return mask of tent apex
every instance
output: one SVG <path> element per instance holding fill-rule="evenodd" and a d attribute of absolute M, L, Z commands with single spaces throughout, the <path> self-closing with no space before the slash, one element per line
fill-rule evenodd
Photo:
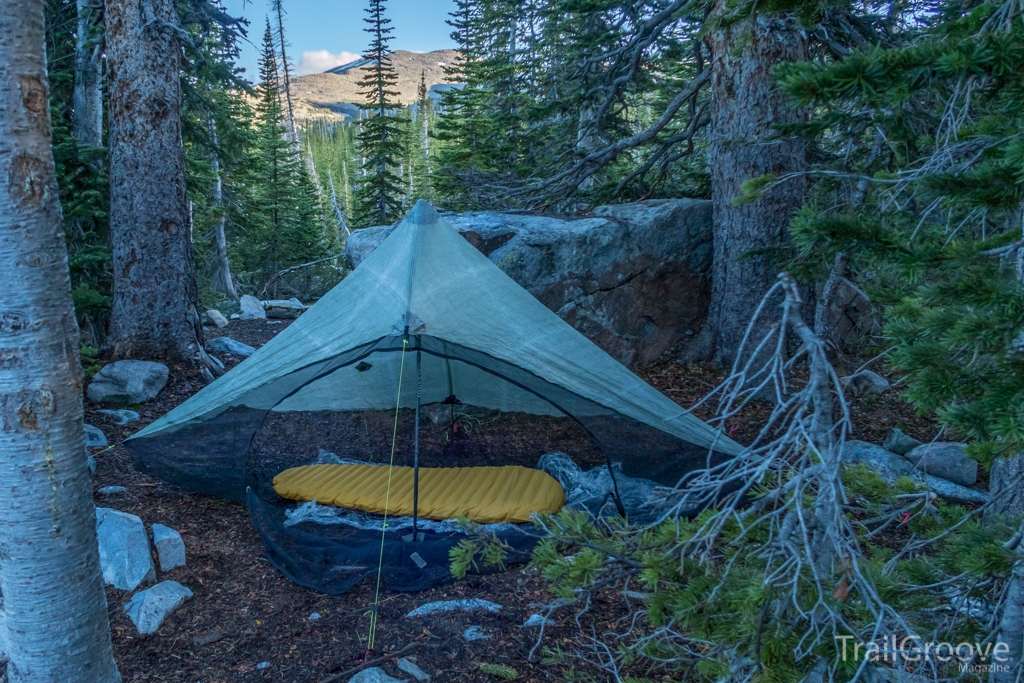
<path fill-rule="evenodd" d="M 423 199 L 419 199 L 411 210 L 404 219 L 416 225 L 431 225 L 436 223 L 440 218 L 436 209 L 427 201 Z"/>

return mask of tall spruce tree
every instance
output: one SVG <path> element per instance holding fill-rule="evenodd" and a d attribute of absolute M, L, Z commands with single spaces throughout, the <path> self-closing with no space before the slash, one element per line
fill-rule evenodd
<path fill-rule="evenodd" d="M 386 0 L 370 0 L 364 20 L 369 26 L 364 30 L 371 35 L 371 43 L 363 56 L 370 62 L 359 82 L 360 92 L 365 98 L 364 109 L 367 115 L 362 121 L 358 139 L 365 166 L 365 175 L 361 178 L 357 194 L 355 222 L 358 227 L 389 223 L 398 219 L 402 210 L 405 189 L 398 173 L 406 149 L 408 120 L 398 108 L 396 100 L 398 76 L 391 61 L 391 20 L 385 16 Z"/>
<path fill-rule="evenodd" d="M 286 267 L 312 261 L 325 255 L 326 244 L 317 193 L 300 154 L 291 142 L 279 92 L 279 72 L 273 35 L 269 19 L 266 24 L 260 60 L 260 82 L 257 87 L 255 146 L 249 171 L 252 209 L 247 216 L 245 237 L 236 241 L 235 250 L 252 286 L 261 287 Z"/>

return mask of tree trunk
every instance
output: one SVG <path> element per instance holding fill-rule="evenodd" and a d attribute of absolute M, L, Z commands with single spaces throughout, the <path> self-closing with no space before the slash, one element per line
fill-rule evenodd
<path fill-rule="evenodd" d="M 1000 618 L 994 636 L 994 644 L 1007 649 L 1002 661 L 998 660 L 991 662 L 994 666 L 989 677 L 990 683 L 1019 683 L 1023 674 L 1022 663 L 1024 656 L 1024 545 L 1021 541 L 1024 536 L 1024 521 L 1014 536 L 1005 548 L 1015 551 L 1016 564 L 1009 579 L 1005 594 L 1005 600 L 1001 606 Z"/>
<path fill-rule="evenodd" d="M 100 46 L 90 41 L 91 28 L 96 25 L 101 8 L 95 4 L 99 0 L 77 0 L 77 37 L 75 59 L 73 107 L 73 135 L 80 145 L 91 147 L 102 147 L 102 67 Z"/>
<path fill-rule="evenodd" d="M 40 0 L 7 0 L 0 28 L 0 284 L 6 294 L 0 302 L 0 539 L 2 595 L 6 613 L 9 662 L 6 674 L 11 683 L 62 681 L 114 683 L 121 680 L 112 655 L 105 591 L 99 564 L 91 481 L 84 447 L 81 367 L 78 358 L 78 331 L 70 291 L 70 277 L 52 152 L 44 35 L 44 2 Z"/>
<path fill-rule="evenodd" d="M 785 95 L 777 89 L 770 73 L 776 64 L 808 58 L 807 36 L 793 17 L 760 13 L 749 19 L 731 23 L 722 20 L 727 11 L 725 0 L 718 0 L 713 16 L 717 18 L 707 41 L 712 53 L 712 137 L 710 155 L 714 232 L 714 257 L 712 298 L 706 335 L 711 337 L 718 363 L 732 363 L 747 326 L 762 297 L 774 283 L 780 268 L 771 254 L 753 253 L 781 246 L 791 217 L 803 201 L 806 182 L 802 177 L 788 180 L 767 191 L 759 201 L 735 207 L 731 200 L 741 194 L 741 183 L 770 173 L 778 176 L 805 171 L 805 141 L 775 136 L 773 125 L 798 121 L 804 114 L 787 106 Z M 771 306 L 766 311 L 780 311 L 779 306 Z M 767 326 L 771 324 L 770 316 L 763 316 Z M 755 330 L 756 339 L 764 330 Z"/>
<path fill-rule="evenodd" d="M 221 213 L 214 226 L 217 267 L 215 282 L 219 283 L 224 294 L 228 297 L 234 299 L 238 298 L 233 282 L 227 248 L 225 228 L 226 224 L 223 202 L 223 185 L 222 176 L 220 172 L 219 159 L 215 150 L 211 157 L 211 170 L 215 178 L 213 189 L 213 199 L 215 205 Z M 211 117 L 209 123 L 214 149 L 218 146 L 216 127 Z"/>
<path fill-rule="evenodd" d="M 198 370 L 205 364 L 197 302 L 197 289 L 186 194 L 184 155 L 181 133 L 180 49 L 171 26 L 176 22 L 175 0 L 106 0 L 106 37 L 108 66 L 110 177 L 110 227 L 113 256 L 113 302 L 108 346 L 115 357 L 168 359 Z"/>

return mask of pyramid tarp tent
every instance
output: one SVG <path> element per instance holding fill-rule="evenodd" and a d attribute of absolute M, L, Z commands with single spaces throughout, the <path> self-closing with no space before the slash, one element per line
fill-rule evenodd
<path fill-rule="evenodd" d="M 716 455 L 736 455 L 741 447 L 655 390 L 545 307 L 458 234 L 428 203 L 421 201 L 371 255 L 314 306 L 245 361 L 127 441 L 137 468 L 193 491 L 240 500 L 244 497 L 254 444 L 268 421 L 303 415 L 318 416 L 310 431 L 293 437 L 293 449 L 309 448 L 312 434 L 339 441 L 354 444 L 357 438 L 337 431 L 324 415 L 362 416 L 349 421 L 365 433 L 374 423 L 365 416 L 394 416 L 404 415 L 420 404 L 475 415 L 470 430 L 448 421 L 438 442 L 436 464 L 444 465 L 454 439 L 468 431 L 495 452 L 571 424 L 590 439 L 608 460 L 622 463 L 622 472 L 672 485 L 688 472 L 703 467 Z M 518 420 L 499 437 L 485 441 L 485 434 L 507 416 Z M 386 424 L 378 441 L 392 442 L 391 417 Z M 458 465 L 473 465 L 472 449 L 463 450 Z"/>

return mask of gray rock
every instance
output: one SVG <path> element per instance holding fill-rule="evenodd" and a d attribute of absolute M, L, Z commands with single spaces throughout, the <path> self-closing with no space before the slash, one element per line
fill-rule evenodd
<path fill-rule="evenodd" d="M 524 622 L 523 627 L 527 628 L 539 627 L 553 623 L 542 615 L 538 614 L 533 614 Z"/>
<path fill-rule="evenodd" d="M 245 358 L 251 356 L 257 349 L 248 345 L 225 336 L 211 338 L 205 345 L 207 351 L 213 353 L 221 353 Z"/>
<path fill-rule="evenodd" d="M 108 442 L 103 432 L 93 425 L 85 424 L 84 426 L 85 438 L 85 445 L 87 448 L 100 447 L 104 447 L 108 446 Z"/>
<path fill-rule="evenodd" d="M 0 609 L 0 667 L 8 662 L 8 649 L 7 636 L 6 615 L 4 610 Z"/>
<path fill-rule="evenodd" d="M 97 492 L 97 495 L 104 496 L 116 495 L 120 494 L 124 494 L 128 493 L 127 488 L 122 486 L 108 486 L 100 488 Z"/>
<path fill-rule="evenodd" d="M 240 299 L 240 304 L 241 312 L 238 319 L 246 320 L 261 319 L 266 319 L 266 313 L 261 303 L 256 297 L 249 295 L 243 295 Z"/>
<path fill-rule="evenodd" d="M 431 680 L 431 676 L 425 672 L 413 662 L 406 658 L 400 658 L 397 662 L 397 667 L 402 671 L 410 675 L 415 679 L 424 683 Z"/>
<path fill-rule="evenodd" d="M 150 552 L 149 539 L 142 521 L 138 516 L 100 507 L 96 509 L 100 562 L 105 583 L 122 590 L 134 591 L 140 584 L 155 581 L 156 575 Z"/>
<path fill-rule="evenodd" d="M 176 530 L 161 524 L 152 524 L 152 529 L 154 545 L 157 551 L 161 571 L 165 572 L 186 565 L 186 552 L 184 543 L 180 534 Z"/>
<path fill-rule="evenodd" d="M 94 377 L 88 388 L 88 396 L 90 400 L 101 403 L 138 404 L 149 401 L 156 397 L 168 381 L 169 371 L 165 365 L 155 362 L 131 360 L 122 360 L 104 366 Z"/>
<path fill-rule="evenodd" d="M 471 642 L 480 640 L 489 639 L 492 637 L 483 631 L 479 626 L 473 625 L 465 630 L 462 635 L 465 640 Z"/>
<path fill-rule="evenodd" d="M 406 618 L 425 616 L 436 613 L 458 611 L 485 611 L 495 613 L 501 611 L 501 606 L 497 604 L 483 599 L 475 598 L 465 599 L 433 602 L 425 604 L 415 609 L 407 614 Z"/>
<path fill-rule="evenodd" d="M 268 318 L 279 319 L 292 319 L 296 318 L 308 308 L 297 299 L 293 298 L 288 300 L 268 300 L 262 302 Z"/>
<path fill-rule="evenodd" d="M 257 664 L 256 667 L 257 670 L 264 670 L 268 668 L 269 668 L 270 664 L 268 661 L 264 661 Z"/>
<path fill-rule="evenodd" d="M 138 412 L 126 409 L 99 409 L 97 412 L 106 416 L 117 425 L 122 426 L 139 420 L 140 416 Z"/>
<path fill-rule="evenodd" d="M 881 446 L 887 450 L 900 455 L 904 455 L 923 443 L 906 434 L 898 428 L 892 428 Z"/>
<path fill-rule="evenodd" d="M 314 612 L 309 615 L 308 620 L 312 621 L 319 620 L 321 617 L 320 613 Z"/>
<path fill-rule="evenodd" d="M 136 593 L 124 607 L 140 634 L 147 635 L 156 633 L 168 616 L 172 614 L 185 602 L 193 597 L 193 592 L 175 581 L 164 581 L 148 589 Z"/>
<path fill-rule="evenodd" d="M 905 457 L 912 462 L 918 470 L 965 486 L 973 485 L 977 481 L 978 463 L 967 456 L 966 451 L 966 444 L 950 442 L 923 444 L 906 453 Z"/>
<path fill-rule="evenodd" d="M 406 679 L 396 679 L 388 675 L 379 667 L 372 667 L 359 672 L 349 679 L 349 683 L 408 683 Z"/>
<path fill-rule="evenodd" d="M 219 311 L 215 309 L 208 309 L 206 313 L 208 320 L 214 324 L 218 328 L 223 328 L 229 325 L 228 319 Z"/>
<path fill-rule="evenodd" d="M 937 494 L 954 502 L 962 503 L 983 504 L 988 501 L 989 496 L 984 492 L 969 488 L 938 477 L 926 474 L 916 469 L 909 460 L 868 442 L 852 440 L 845 443 L 841 457 L 843 461 L 850 464 L 863 463 L 876 472 L 888 483 L 893 484 L 898 478 L 906 476 Z"/>
<path fill-rule="evenodd" d="M 882 393 L 888 389 L 890 385 L 888 381 L 880 375 L 869 370 L 863 370 L 851 376 L 845 377 L 841 379 L 844 387 L 855 397 L 860 397 L 878 395 Z"/>
<path fill-rule="evenodd" d="M 94 457 L 90 453 L 87 456 L 87 462 L 90 473 L 93 476 L 95 476 L 97 471 L 97 463 Z"/>
<path fill-rule="evenodd" d="M 712 260 L 711 203 L 703 200 L 667 199 L 600 207 L 586 217 L 529 215 L 480 212 L 445 215 L 446 219 L 472 244 L 545 305 L 628 367 L 650 362 L 680 342 L 706 318 L 710 296 L 710 267 Z M 394 230 L 390 225 L 356 230 L 346 241 L 345 255 L 355 267 Z"/>

